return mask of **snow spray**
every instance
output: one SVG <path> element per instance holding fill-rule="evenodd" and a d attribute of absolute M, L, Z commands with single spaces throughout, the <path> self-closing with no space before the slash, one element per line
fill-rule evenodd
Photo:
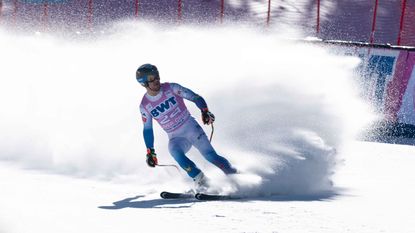
<path fill-rule="evenodd" d="M 161 187 L 168 183 L 190 184 L 191 180 L 185 175 L 170 174 L 168 169 L 151 169 L 146 166 L 141 118 L 138 107 L 145 90 L 135 81 L 135 71 L 140 64 L 149 63 L 157 65 L 162 82 L 177 82 L 203 96 L 216 117 L 213 145 L 218 153 L 229 159 L 242 174 L 229 183 L 212 164 L 207 163 L 195 149 L 190 150 L 189 157 L 226 191 L 248 195 L 295 194 L 314 194 L 333 190 L 332 177 L 338 155 L 343 147 L 368 120 L 365 106 L 357 97 L 354 68 L 361 62 L 358 58 L 335 55 L 320 46 L 284 39 L 295 37 L 301 37 L 301 33 L 293 34 L 267 32 L 247 27 L 226 25 L 216 28 L 185 26 L 165 27 L 143 22 L 120 22 L 91 37 L 73 34 L 34 33 L 16 34 L 0 30 L 0 159 L 14 162 L 27 168 L 44 170 L 73 176 L 127 182 L 156 183 Z M 167 149 L 167 135 L 154 123 L 155 147 L 159 161 L 165 164 L 175 164 Z M 187 102 L 188 108 L 197 119 L 201 113 L 192 103 Z M 207 135 L 211 128 L 205 128 Z"/>

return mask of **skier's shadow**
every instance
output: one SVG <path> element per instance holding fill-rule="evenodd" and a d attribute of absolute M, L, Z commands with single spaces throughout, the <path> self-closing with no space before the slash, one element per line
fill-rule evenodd
<path fill-rule="evenodd" d="M 127 208 L 182 208 L 190 208 L 195 202 L 191 200 L 179 199 L 173 199 L 167 200 L 163 199 L 141 200 L 141 201 L 136 199 L 138 199 L 144 197 L 144 195 L 140 195 L 133 197 L 114 202 L 112 206 L 99 206 L 98 208 L 104 209 L 115 210 Z"/>
<path fill-rule="evenodd" d="M 162 199 L 140 200 L 136 200 L 145 196 L 143 195 L 140 195 L 133 197 L 114 202 L 112 206 L 99 206 L 98 208 L 104 209 L 115 210 L 126 208 L 173 208 L 171 209 L 180 208 L 188 208 L 192 207 L 195 203 L 204 201 L 200 201 L 192 199 Z M 339 191 L 327 192 L 314 195 L 285 195 L 277 194 L 269 196 L 246 197 L 246 198 L 231 200 L 226 200 L 229 201 L 238 202 L 261 201 L 276 201 L 281 202 L 298 201 L 302 201 L 306 202 L 311 201 L 325 201 L 332 200 L 341 195 Z"/>

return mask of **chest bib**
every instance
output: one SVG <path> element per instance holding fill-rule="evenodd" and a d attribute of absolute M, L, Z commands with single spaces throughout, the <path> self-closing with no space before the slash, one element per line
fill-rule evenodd
<path fill-rule="evenodd" d="M 189 119 L 190 115 L 189 111 L 185 105 L 183 98 L 175 94 L 168 83 L 162 83 L 161 88 L 162 92 L 160 97 L 156 100 L 150 100 L 146 95 L 143 99 L 143 105 L 148 114 L 152 116 L 160 125 L 167 133 L 171 133 L 180 127 Z"/>

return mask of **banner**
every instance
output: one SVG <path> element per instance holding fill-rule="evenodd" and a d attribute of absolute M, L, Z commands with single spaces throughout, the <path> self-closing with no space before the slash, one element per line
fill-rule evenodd
<path fill-rule="evenodd" d="M 385 121 L 391 123 L 415 125 L 415 51 L 403 48 L 375 48 L 368 46 L 360 46 L 351 48 L 344 43 L 345 46 L 343 52 L 346 54 L 357 56 L 363 60 L 357 71 L 360 75 L 361 80 L 359 80 L 361 84 L 363 97 L 374 106 L 377 112 L 383 114 Z"/>
<path fill-rule="evenodd" d="M 406 61 L 406 65 L 400 87 L 405 90 L 402 92 L 402 96 L 400 103 L 400 107 L 398 113 L 397 112 L 398 118 L 398 122 L 408 124 L 415 125 L 415 72 L 414 68 L 415 64 L 415 52 L 410 52 Z"/>

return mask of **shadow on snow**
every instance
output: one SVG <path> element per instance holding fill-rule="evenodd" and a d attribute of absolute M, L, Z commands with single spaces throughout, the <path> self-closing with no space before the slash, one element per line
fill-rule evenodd
<path fill-rule="evenodd" d="M 162 199 L 138 200 L 141 198 L 145 197 L 145 195 L 139 195 L 137 196 L 128 198 L 118 201 L 112 203 L 112 206 L 99 206 L 98 208 L 110 210 L 117 210 L 127 208 L 169 208 L 173 209 L 178 208 L 191 208 L 194 204 L 202 202 L 207 202 L 202 200 L 192 199 Z M 246 202 L 248 203 L 254 201 L 277 201 L 281 202 L 298 201 L 308 202 L 309 201 L 331 201 L 342 194 L 335 192 L 326 192 L 321 194 L 309 195 L 285 195 L 277 194 L 265 196 L 249 197 L 241 197 L 240 199 L 226 200 L 217 200 L 215 201 L 228 202 Z"/>
<path fill-rule="evenodd" d="M 115 210 L 127 208 L 182 208 L 188 208 L 192 206 L 194 204 L 195 200 L 187 199 L 174 199 L 166 200 L 168 199 L 163 199 L 141 200 L 141 201 L 136 199 L 138 199 L 146 196 L 143 195 L 139 195 L 134 197 L 124 199 L 119 201 L 113 202 L 113 206 L 99 206 L 99 208 L 104 209 Z"/>

